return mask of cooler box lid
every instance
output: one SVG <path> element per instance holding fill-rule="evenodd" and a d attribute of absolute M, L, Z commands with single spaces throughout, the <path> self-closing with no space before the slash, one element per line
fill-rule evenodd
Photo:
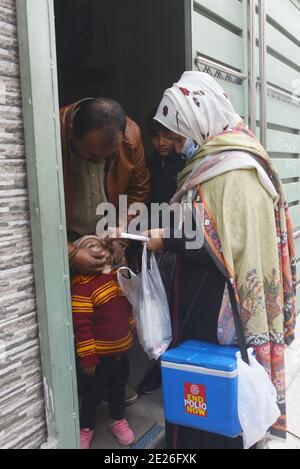
<path fill-rule="evenodd" d="M 237 347 L 216 345 L 204 342 L 196 341 L 186 341 L 179 346 L 164 353 L 161 358 L 162 362 L 167 362 L 197 366 L 205 368 L 229 372 L 235 371 L 237 367 L 236 362 L 236 353 L 241 350 Z"/>

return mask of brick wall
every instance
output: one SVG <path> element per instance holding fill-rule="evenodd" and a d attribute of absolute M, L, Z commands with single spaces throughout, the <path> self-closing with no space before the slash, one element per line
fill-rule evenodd
<path fill-rule="evenodd" d="M 46 430 L 37 320 L 29 216 L 22 114 L 20 77 L 19 73 L 15 0 L 0 0 L 0 448 L 38 448 L 46 439 Z"/>

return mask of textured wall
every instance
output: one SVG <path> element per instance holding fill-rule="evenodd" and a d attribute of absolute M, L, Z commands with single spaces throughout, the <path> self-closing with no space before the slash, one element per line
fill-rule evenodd
<path fill-rule="evenodd" d="M 15 0 L 0 0 L 0 448 L 37 448 L 46 440 L 46 431 L 36 308 L 28 204 L 24 142 L 18 56 Z"/>

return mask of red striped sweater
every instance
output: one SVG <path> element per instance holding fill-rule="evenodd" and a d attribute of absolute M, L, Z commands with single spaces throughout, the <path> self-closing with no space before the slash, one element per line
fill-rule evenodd
<path fill-rule="evenodd" d="M 112 356 L 126 351 L 131 348 L 133 340 L 131 330 L 134 325 L 132 314 L 131 307 L 127 299 L 118 285 L 116 271 L 109 274 L 103 274 L 96 276 L 92 276 L 78 275 L 73 277 L 71 286 L 73 319 L 76 349 L 76 352 L 80 360 L 80 366 L 83 368 L 93 366 L 99 364 L 99 356 Z"/>

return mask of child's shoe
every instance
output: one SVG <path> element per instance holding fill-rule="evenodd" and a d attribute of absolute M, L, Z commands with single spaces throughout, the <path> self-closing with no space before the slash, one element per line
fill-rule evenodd
<path fill-rule="evenodd" d="M 109 425 L 112 433 L 116 438 L 120 444 L 120 445 L 127 446 L 131 445 L 134 442 L 135 438 L 134 432 L 131 429 L 126 419 L 121 419 L 123 420 L 113 421 L 111 420 Z"/>
<path fill-rule="evenodd" d="M 90 447 L 90 445 L 94 435 L 94 431 L 93 431 L 88 428 L 85 428 L 80 430 L 80 441 L 81 449 L 89 449 Z"/>

